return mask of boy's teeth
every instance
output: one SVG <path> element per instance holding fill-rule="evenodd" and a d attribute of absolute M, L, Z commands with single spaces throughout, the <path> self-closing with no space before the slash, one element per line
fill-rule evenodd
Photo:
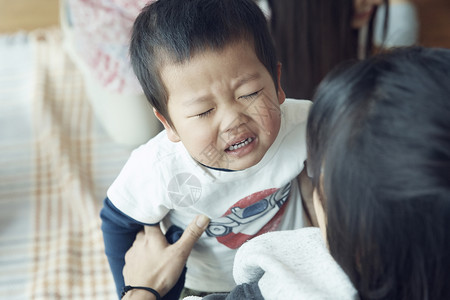
<path fill-rule="evenodd" d="M 252 142 L 253 138 L 248 138 L 246 139 L 241 142 L 236 144 L 229 147 L 228 150 L 233 151 L 231 150 L 235 150 L 247 145 Z"/>

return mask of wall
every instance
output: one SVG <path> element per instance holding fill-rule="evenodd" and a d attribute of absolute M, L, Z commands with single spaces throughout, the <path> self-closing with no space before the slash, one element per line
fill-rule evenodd
<path fill-rule="evenodd" d="M 59 7 L 58 0 L 0 0 L 0 33 L 12 33 L 21 30 L 30 30 L 43 27 L 58 25 L 59 21 Z"/>

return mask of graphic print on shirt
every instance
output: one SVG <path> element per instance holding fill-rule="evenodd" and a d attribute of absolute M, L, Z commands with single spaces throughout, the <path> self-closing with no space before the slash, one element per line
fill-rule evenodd
<path fill-rule="evenodd" d="M 254 193 L 238 201 L 221 217 L 216 219 L 212 219 L 205 233 L 211 237 L 216 237 L 219 242 L 229 248 L 234 249 L 238 248 L 246 241 L 254 237 L 267 232 L 275 230 L 278 226 L 284 213 L 290 192 L 291 182 L 279 189 L 274 188 Z"/>
<path fill-rule="evenodd" d="M 171 200 L 176 206 L 181 207 L 187 207 L 192 205 L 196 203 L 200 198 L 202 190 L 201 182 L 197 177 L 192 174 L 184 172 L 186 173 L 179 173 L 172 178 L 168 185 L 168 195 Z"/>

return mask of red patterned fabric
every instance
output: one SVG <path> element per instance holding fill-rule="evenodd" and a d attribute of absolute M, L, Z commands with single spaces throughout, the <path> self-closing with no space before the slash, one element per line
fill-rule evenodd
<path fill-rule="evenodd" d="M 110 91 L 125 94 L 129 94 L 142 93 L 141 88 L 130 66 L 128 52 L 128 46 L 133 23 L 142 8 L 148 3 L 156 1 L 154 0 L 66 0 L 67 5 L 66 10 L 67 20 L 73 32 L 74 43 L 75 49 L 80 57 L 85 62 L 102 85 Z"/>

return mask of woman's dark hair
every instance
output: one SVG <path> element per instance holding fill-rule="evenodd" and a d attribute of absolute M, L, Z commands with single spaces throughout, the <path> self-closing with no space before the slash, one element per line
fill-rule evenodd
<path fill-rule="evenodd" d="M 327 218 L 327 238 L 331 254 L 347 274 L 363 299 L 393 299 L 397 300 L 450 299 L 450 56 L 450 50 L 413 47 L 395 50 L 390 53 L 378 55 L 365 61 L 342 65 L 328 75 L 320 85 L 314 99 L 314 103 L 309 115 L 307 132 L 309 172 L 313 174 L 313 185 L 320 190 Z"/>
<path fill-rule="evenodd" d="M 350 59 L 356 59 L 358 55 L 358 30 L 351 27 L 354 9 L 354 0 L 269 0 L 271 11 L 271 30 L 274 40 L 278 59 L 282 64 L 283 73 L 281 79 L 281 85 L 288 97 L 300 99 L 311 99 L 318 84 L 332 68 L 341 62 Z M 373 24 L 375 11 L 369 23 L 365 46 L 366 58 L 373 52 Z M 384 19 L 387 20 L 388 8 Z"/>
<path fill-rule="evenodd" d="M 254 47 L 255 52 L 258 58 L 268 71 L 277 87 L 277 61 L 273 43 L 265 17 L 257 5 L 251 0 L 159 0 L 145 7 L 136 19 L 133 27 L 130 48 L 131 64 L 147 98 L 153 107 L 171 123 L 170 117 L 167 110 L 167 94 L 160 75 L 160 68 L 166 63 L 182 63 L 191 59 L 194 55 L 208 50 L 219 51 L 236 42 L 249 41 Z"/>

